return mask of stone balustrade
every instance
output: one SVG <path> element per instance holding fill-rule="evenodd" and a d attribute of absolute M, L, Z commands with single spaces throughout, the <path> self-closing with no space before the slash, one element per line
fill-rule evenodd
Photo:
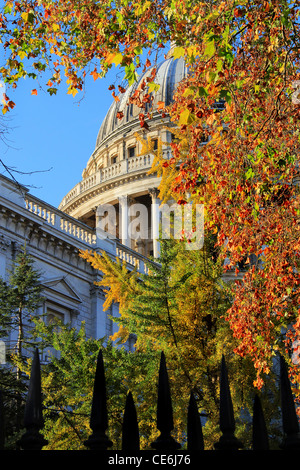
<path fill-rule="evenodd" d="M 151 168 L 153 160 L 153 155 L 149 154 L 147 155 L 141 155 L 129 158 L 100 169 L 92 175 L 85 178 L 74 187 L 63 199 L 59 207 L 61 210 L 69 203 L 77 197 L 87 191 L 95 187 L 112 179 L 119 177 L 138 171 Z"/>
<path fill-rule="evenodd" d="M 96 236 L 95 231 L 91 228 L 53 207 L 43 202 L 31 195 L 27 195 L 25 202 L 26 209 L 33 213 L 58 230 L 73 237 L 82 242 L 91 246 L 96 246 Z"/>
<path fill-rule="evenodd" d="M 89 248 L 98 249 L 96 248 L 105 249 L 103 240 L 97 240 L 96 230 L 91 228 L 53 207 L 38 199 L 31 195 L 27 194 L 25 201 L 25 206 L 28 211 L 39 217 L 53 228 L 66 235 L 70 236 L 74 239 L 86 244 Z M 115 253 L 112 253 L 121 260 L 125 260 L 128 265 L 136 268 L 138 272 L 144 273 L 148 272 L 145 258 L 141 255 L 133 250 L 125 246 L 118 240 L 115 241 Z"/>
<path fill-rule="evenodd" d="M 145 258 L 141 255 L 133 250 L 127 247 L 119 242 L 117 242 L 116 249 L 116 254 L 119 259 L 123 261 L 124 260 L 128 264 L 136 268 L 138 272 L 147 274 L 148 272 L 148 268 L 146 262 L 146 258 Z"/>

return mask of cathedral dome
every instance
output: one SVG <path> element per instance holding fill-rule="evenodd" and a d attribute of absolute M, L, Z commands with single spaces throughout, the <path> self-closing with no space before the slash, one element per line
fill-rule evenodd
<path fill-rule="evenodd" d="M 170 121 L 168 116 L 163 116 L 157 109 L 158 102 L 163 102 L 165 106 L 171 104 L 174 93 L 179 82 L 187 76 L 187 70 L 184 59 L 167 57 L 167 59 L 152 67 L 139 77 L 139 79 L 124 92 L 119 94 L 110 107 L 102 123 L 97 136 L 95 148 L 82 173 L 82 180 L 73 187 L 63 199 L 59 207 L 64 212 L 91 227 L 95 227 L 97 223 L 96 216 L 97 208 L 107 205 L 114 206 L 118 215 L 122 215 L 121 207 L 125 197 L 131 205 L 133 201 L 149 208 L 160 184 L 161 178 L 154 173 L 150 172 L 158 142 L 162 142 L 162 154 L 165 159 L 171 158 L 171 147 L 172 135 L 168 127 Z M 147 130 L 141 128 L 139 116 L 142 110 L 129 99 L 149 76 L 149 82 L 154 81 L 158 88 L 153 94 L 153 99 L 146 110 L 150 112 L 151 118 L 146 118 Z M 141 139 L 151 139 L 154 150 L 144 155 Z M 146 240 L 139 252 L 148 256 L 152 249 L 150 240 Z M 117 230 L 121 238 L 122 231 L 119 223 Z M 156 67 L 155 78 L 150 77 Z M 154 227 L 149 222 L 149 232 Z M 137 249 L 133 242 L 130 248 Z M 123 113 L 120 120 L 118 113 Z M 137 132 L 141 138 L 137 139 Z"/>

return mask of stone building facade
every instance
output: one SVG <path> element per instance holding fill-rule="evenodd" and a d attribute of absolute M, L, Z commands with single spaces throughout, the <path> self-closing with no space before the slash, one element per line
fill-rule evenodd
<path fill-rule="evenodd" d="M 157 102 L 170 103 L 177 83 L 185 76 L 186 72 L 183 60 L 168 58 L 157 66 L 157 82 L 160 87 L 154 101 L 152 118 L 147 136 L 142 134 L 139 122 L 139 109 L 133 104 L 128 104 L 128 99 L 147 76 L 143 75 L 138 82 L 130 87 L 110 108 L 101 126 L 97 137 L 95 149 L 83 171 L 81 181 L 65 195 L 58 208 L 53 207 L 46 202 L 35 197 L 24 187 L 3 175 L 0 175 L 0 276 L 7 281 L 11 267 L 18 251 L 24 246 L 35 262 L 35 267 L 40 273 L 46 299 L 38 312 L 46 314 L 46 319 L 55 316 L 76 327 L 85 320 L 87 336 L 98 338 L 111 335 L 117 327 L 109 317 L 118 315 L 118 306 L 114 305 L 109 312 L 103 312 L 104 294 L 100 287 L 94 285 L 101 277 L 101 273 L 95 270 L 78 255 L 80 250 L 92 249 L 96 251 L 104 250 L 112 256 L 126 261 L 129 269 L 136 266 L 139 272 L 145 272 L 147 255 L 159 256 L 159 246 L 157 242 L 159 217 L 157 188 L 160 180 L 155 174 L 148 175 L 153 159 L 153 154 L 140 155 L 140 144 L 136 136 L 137 131 L 142 137 L 152 139 L 154 149 L 159 138 L 165 143 L 163 150 L 165 158 L 170 158 L 171 133 L 164 127 L 168 122 L 167 118 L 163 119 L 156 109 Z M 130 208 L 134 202 L 146 206 L 149 216 L 146 236 L 140 240 L 131 240 L 126 234 L 129 221 Z M 97 231 L 97 210 L 107 204 L 113 206 L 117 215 L 115 237 L 101 237 Z M 12 334 L 8 341 L 11 347 L 15 340 Z M 123 119 L 119 120 L 116 115 L 122 110 Z"/>

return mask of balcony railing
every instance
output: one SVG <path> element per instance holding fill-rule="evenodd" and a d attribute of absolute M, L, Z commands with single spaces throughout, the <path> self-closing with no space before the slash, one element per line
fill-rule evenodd
<path fill-rule="evenodd" d="M 27 195 L 25 201 L 26 209 L 33 213 L 42 219 L 55 229 L 65 234 L 70 235 L 80 241 L 91 246 L 96 246 L 96 237 L 95 230 L 89 227 L 46 203 L 31 195 Z"/>
<path fill-rule="evenodd" d="M 25 205 L 26 209 L 40 218 L 44 222 L 55 230 L 59 232 L 56 236 L 60 237 L 66 235 L 86 245 L 88 249 L 99 249 L 108 251 L 114 256 L 126 262 L 129 266 L 136 267 L 137 271 L 143 273 L 147 273 L 146 258 L 132 249 L 125 246 L 117 239 L 112 243 L 111 240 L 107 242 L 107 247 L 105 240 L 97 238 L 96 230 L 87 226 L 81 222 L 71 217 L 50 205 L 31 195 L 27 194 L 26 196 Z"/>
<path fill-rule="evenodd" d="M 129 158 L 116 163 L 107 167 L 100 169 L 94 174 L 84 179 L 75 186 L 63 199 L 58 209 L 62 209 L 70 202 L 80 195 L 93 188 L 112 179 L 141 170 L 151 168 L 154 156 L 150 154 L 148 155 L 142 155 Z"/>

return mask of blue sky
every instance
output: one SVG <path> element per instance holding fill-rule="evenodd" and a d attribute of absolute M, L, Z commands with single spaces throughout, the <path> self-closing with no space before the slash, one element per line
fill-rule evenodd
<path fill-rule="evenodd" d="M 23 172 L 34 172 L 30 174 L 22 174 L 14 173 L 15 178 L 21 183 L 29 187 L 31 193 L 52 205 L 57 207 L 66 193 L 81 180 L 82 171 L 94 149 L 99 128 L 113 99 L 107 87 L 114 81 L 117 70 L 113 67 L 106 78 L 94 81 L 92 77 L 88 77 L 85 93 L 80 92 L 74 97 L 66 93 L 67 88 L 66 84 L 61 84 L 57 94 L 51 96 L 39 88 L 37 81 L 28 79 L 20 81 L 17 88 L 7 90 L 10 99 L 16 103 L 15 108 L 5 115 L 9 132 L 5 143 L 0 141 L 0 151 L 1 159 L 9 166 Z M 38 96 L 31 95 L 32 88 L 37 88 Z M 0 172 L 10 177 L 1 165 Z"/>

